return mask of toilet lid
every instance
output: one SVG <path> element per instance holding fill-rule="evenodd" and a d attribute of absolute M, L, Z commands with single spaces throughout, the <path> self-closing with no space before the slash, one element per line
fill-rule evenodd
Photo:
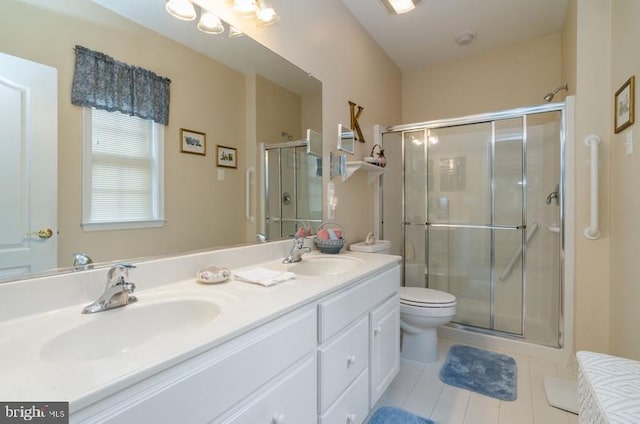
<path fill-rule="evenodd" d="M 417 306 L 427 306 L 434 305 L 441 306 L 455 304 L 456 300 L 455 296 L 442 291 L 418 287 L 401 287 L 399 292 L 401 303 Z"/>

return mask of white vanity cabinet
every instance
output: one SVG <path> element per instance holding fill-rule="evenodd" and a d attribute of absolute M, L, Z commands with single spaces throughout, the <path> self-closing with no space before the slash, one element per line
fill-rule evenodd
<path fill-rule="evenodd" d="M 363 422 L 372 406 L 376 402 L 398 372 L 399 366 L 399 310 L 398 291 L 400 284 L 400 268 L 396 266 L 360 283 L 319 303 L 319 375 L 319 424 L 358 424 Z"/>
<path fill-rule="evenodd" d="M 318 296 L 283 314 L 198 355 L 156 373 L 148 372 L 148 377 L 78 411 L 72 412 L 70 423 L 99 423 L 136 424 L 146 422 L 169 423 L 254 424 L 362 424 L 370 409 L 397 373 L 399 362 L 399 304 L 397 295 L 400 283 L 400 267 L 395 264 L 376 274 L 359 279 L 325 295 Z"/>
<path fill-rule="evenodd" d="M 294 403 L 311 405 L 315 413 L 316 395 L 316 374 L 315 357 L 311 366 L 313 373 L 303 366 L 299 374 L 289 372 L 310 356 L 314 356 L 317 343 L 317 315 L 314 307 L 306 307 L 301 311 L 296 311 L 179 364 L 125 389 L 72 415 L 70 423 L 92 423 L 137 424 L 150 422 L 161 423 L 205 423 L 214 422 L 245 423 L 238 411 L 257 402 L 256 398 L 269 397 L 270 391 L 279 386 L 286 386 L 286 382 L 297 383 L 302 375 L 306 380 L 311 379 L 301 392 L 287 398 L 288 392 L 281 390 L 269 399 L 274 409 L 272 417 L 295 409 Z M 296 421 L 300 424 L 314 423 L 313 419 L 306 421 Z"/>

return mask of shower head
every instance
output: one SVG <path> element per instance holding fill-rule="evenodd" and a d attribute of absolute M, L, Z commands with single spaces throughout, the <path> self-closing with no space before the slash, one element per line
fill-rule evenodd
<path fill-rule="evenodd" d="M 544 96 L 543 100 L 546 102 L 551 102 L 553 99 L 556 93 L 561 90 L 567 90 L 568 92 L 568 85 L 569 84 L 565 83 L 546 95 Z"/>

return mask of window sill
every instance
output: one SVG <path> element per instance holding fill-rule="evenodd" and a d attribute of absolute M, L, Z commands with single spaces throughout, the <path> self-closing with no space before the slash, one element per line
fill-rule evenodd
<path fill-rule="evenodd" d="M 157 220 L 133 221 L 111 222 L 83 222 L 81 225 L 84 231 L 88 232 L 97 231 L 123 230 L 132 229 L 159 228 L 164 226 L 166 222 L 165 218 Z"/>

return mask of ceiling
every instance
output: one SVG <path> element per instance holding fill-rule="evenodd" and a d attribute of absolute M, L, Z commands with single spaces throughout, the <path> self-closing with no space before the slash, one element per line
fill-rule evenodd
<path fill-rule="evenodd" d="M 392 15 L 380 0 L 342 0 L 359 22 L 372 36 L 397 66 L 404 71 L 416 70 L 436 63 L 450 61 L 484 53 L 497 48 L 505 47 L 548 35 L 561 32 L 569 0 L 421 0 L 413 11 L 402 15 Z M 476 37 L 470 45 L 458 46 L 455 42 L 457 35 L 468 31 L 475 33 Z"/>

